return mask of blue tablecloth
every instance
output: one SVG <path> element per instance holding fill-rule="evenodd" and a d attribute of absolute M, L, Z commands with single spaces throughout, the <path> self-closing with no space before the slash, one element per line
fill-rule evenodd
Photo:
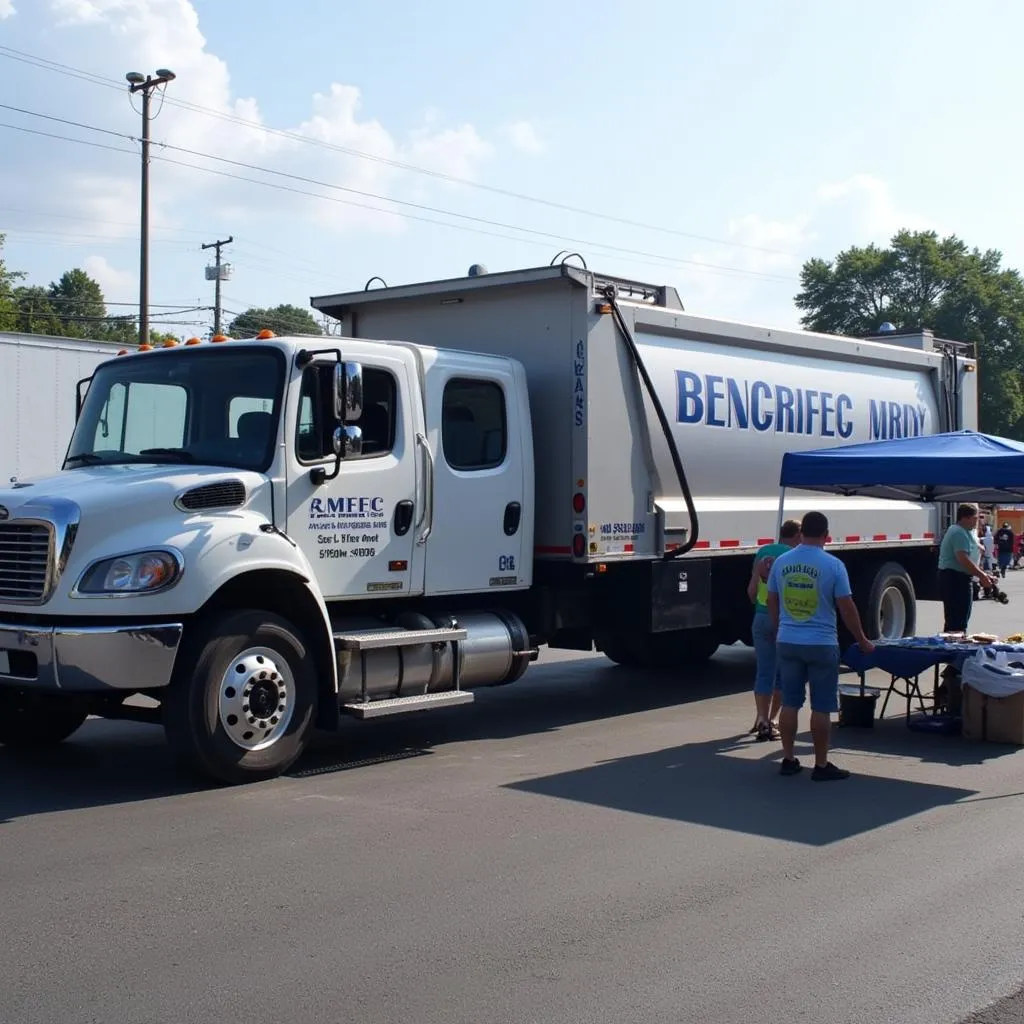
<path fill-rule="evenodd" d="M 843 654 L 843 662 L 859 674 L 877 668 L 899 678 L 915 678 L 928 669 L 940 664 L 952 664 L 961 665 L 965 659 L 984 647 L 997 650 L 1024 654 L 1024 644 L 994 644 L 990 645 L 950 642 L 937 637 L 910 637 L 895 641 L 877 641 L 874 652 L 865 656 L 855 644 Z"/>

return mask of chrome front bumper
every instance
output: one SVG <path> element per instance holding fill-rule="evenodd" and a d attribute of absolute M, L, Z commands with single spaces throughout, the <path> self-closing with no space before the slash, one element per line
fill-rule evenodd
<path fill-rule="evenodd" d="M 183 630 L 181 623 L 139 626 L 98 626 L 76 627 L 13 625 L 0 622 L 0 686 L 13 685 L 33 689 L 68 692 L 131 691 L 160 688 L 169 685 Z"/>

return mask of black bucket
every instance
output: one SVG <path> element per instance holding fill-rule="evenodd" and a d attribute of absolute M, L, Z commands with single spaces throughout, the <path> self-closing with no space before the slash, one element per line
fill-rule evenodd
<path fill-rule="evenodd" d="M 863 690 L 859 685 L 840 685 L 839 690 L 840 713 L 838 724 L 842 727 L 873 728 L 874 724 L 876 704 L 881 692 L 878 688 L 864 686 Z"/>

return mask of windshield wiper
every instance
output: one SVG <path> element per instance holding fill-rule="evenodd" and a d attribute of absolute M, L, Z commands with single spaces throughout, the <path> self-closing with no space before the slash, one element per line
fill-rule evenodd
<path fill-rule="evenodd" d="M 69 456 L 66 460 L 66 465 L 76 464 L 85 465 L 96 465 L 104 463 L 106 460 L 96 454 L 89 452 L 84 452 L 78 454 Z"/>
<path fill-rule="evenodd" d="M 189 452 L 185 450 L 176 448 L 171 448 L 156 447 L 139 451 L 139 456 L 158 456 L 185 463 L 191 463 L 195 461 L 195 457 Z"/>

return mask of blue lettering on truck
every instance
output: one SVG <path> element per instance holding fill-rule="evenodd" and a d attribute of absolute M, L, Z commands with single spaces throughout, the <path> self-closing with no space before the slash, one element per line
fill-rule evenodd
<path fill-rule="evenodd" d="M 711 374 L 700 375 L 691 371 L 679 370 L 677 374 L 677 421 L 683 424 L 701 424 L 705 426 L 844 439 L 849 439 L 855 431 L 855 401 L 848 393 L 787 386 L 760 380 L 749 380 Z M 926 432 L 927 410 L 924 406 L 870 399 L 868 433 L 871 440 L 918 436 Z"/>

